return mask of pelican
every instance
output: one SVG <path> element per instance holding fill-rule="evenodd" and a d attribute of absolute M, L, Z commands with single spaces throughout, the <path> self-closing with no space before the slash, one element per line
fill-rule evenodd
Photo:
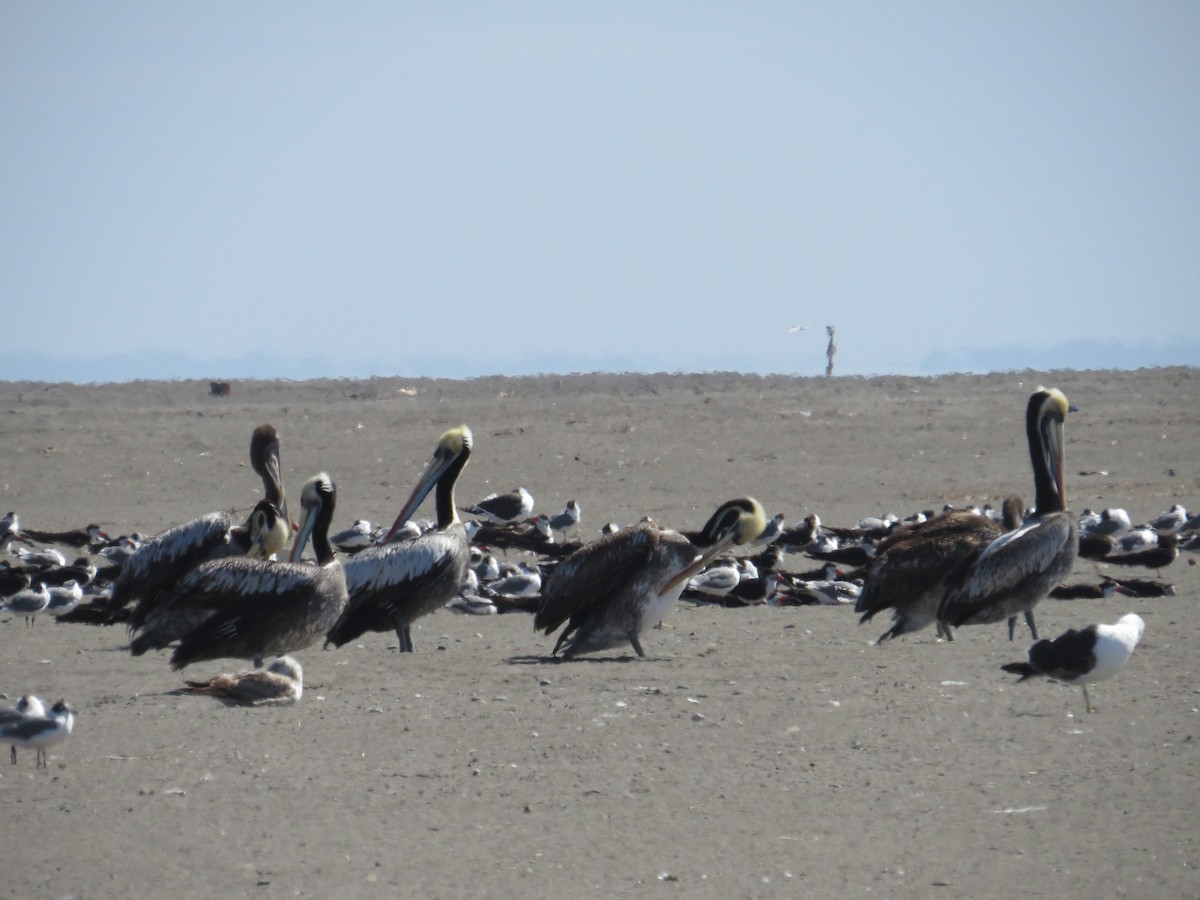
<path fill-rule="evenodd" d="M 1032 608 L 1070 573 L 1078 551 L 1078 533 L 1075 517 L 1066 511 L 1063 471 L 1063 431 L 1069 405 L 1066 396 L 1058 389 L 1040 388 L 1031 395 L 1027 404 L 1026 427 L 1036 495 L 1033 514 L 1017 529 L 1000 536 L 983 548 L 943 597 L 939 617 L 952 627 L 1009 620 L 1009 637 L 1013 639 L 1013 616 L 1023 613 L 1035 641 L 1037 637 Z"/>
<path fill-rule="evenodd" d="M 1065 396 L 1057 389 L 1040 389 L 1030 397 L 1027 412 L 1027 433 L 1037 495 L 1035 511 L 1026 524 L 1021 522 L 1022 501 L 1012 496 L 1003 503 L 1005 532 L 988 517 L 966 510 L 950 510 L 922 524 L 900 528 L 880 543 L 855 608 L 862 624 L 884 609 L 893 609 L 893 625 L 878 641 L 914 632 L 936 620 L 939 633 L 953 640 L 952 625 L 1008 620 L 1010 641 L 1014 635 L 1016 614 L 1023 611 L 1033 637 L 1037 636 L 1031 608 L 1064 579 L 1072 566 L 1078 541 L 1074 519 L 1066 514 L 1062 491 L 1062 425 L 1068 408 Z"/>
<path fill-rule="evenodd" d="M 1121 617 L 1114 625 L 1098 624 L 1090 625 L 1081 630 L 1070 629 L 1056 639 L 1038 641 L 1027 649 L 1027 662 L 1004 664 L 1001 669 L 1022 676 L 1018 682 L 1040 675 L 1069 684 L 1081 686 L 1088 714 L 1094 711 L 1086 686 L 1112 677 L 1124 667 L 1144 632 L 1145 624 L 1140 616 L 1130 613 Z"/>
<path fill-rule="evenodd" d="M 400 652 L 412 652 L 411 623 L 446 605 L 458 592 L 465 579 L 470 553 L 465 529 L 459 519 L 454 502 L 454 487 L 472 451 L 473 436 L 466 424 L 447 430 L 440 438 L 431 461 L 397 517 L 383 545 L 362 550 L 345 564 L 350 600 L 343 614 L 328 632 L 326 641 L 339 647 L 369 631 L 396 630 Z M 400 543 L 389 543 L 436 485 L 437 528 Z"/>
<path fill-rule="evenodd" d="M 543 600 L 534 618 L 534 628 L 548 634 L 567 621 L 551 655 L 561 652 L 565 659 L 630 643 L 639 657 L 645 656 L 639 637 L 642 630 L 660 621 L 680 596 L 690 579 L 732 544 L 744 544 L 756 538 L 767 524 L 762 505 L 750 497 L 722 503 L 701 531 L 689 537 L 661 528 L 650 520 L 602 537 L 574 552 L 560 563 L 543 585 Z"/>
<path fill-rule="evenodd" d="M 186 575 L 172 590 L 165 594 L 130 647 L 135 655 L 180 641 L 170 661 L 176 671 L 196 661 L 229 657 L 251 659 L 258 668 L 266 655 L 278 656 L 311 646 L 338 618 L 347 602 L 345 577 L 327 536 L 336 501 L 336 489 L 328 474 L 322 473 L 307 481 L 301 494 L 302 518 L 292 551 L 292 560 L 297 559 L 310 539 L 316 553 L 316 565 L 241 557 L 230 557 L 204 563 Z"/>
<path fill-rule="evenodd" d="M 134 599 L 141 600 L 131 619 L 131 628 L 139 627 L 156 606 L 160 594 L 170 588 L 186 573 L 205 561 L 239 555 L 267 558 L 282 550 L 291 534 L 280 470 L 278 434 L 273 426 L 264 423 L 253 430 L 250 451 L 251 465 L 262 478 L 265 496 L 252 510 L 245 524 L 236 527 L 228 512 L 213 512 L 162 532 L 144 543 L 124 564 L 115 584 L 111 607 L 118 610 Z"/>
<path fill-rule="evenodd" d="M 892 609 L 892 627 L 878 638 L 878 642 L 919 630 L 937 619 L 939 607 L 949 585 L 989 543 L 1003 535 L 1002 530 L 987 517 L 965 510 L 950 510 L 919 525 L 899 528 L 880 543 L 854 610 L 861 614 L 860 625 L 884 609 Z M 938 631 L 952 641 L 953 635 L 938 621 Z"/>

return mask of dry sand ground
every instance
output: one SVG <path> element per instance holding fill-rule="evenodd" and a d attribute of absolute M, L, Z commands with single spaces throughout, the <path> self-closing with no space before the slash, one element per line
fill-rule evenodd
<path fill-rule="evenodd" d="M 304 650 L 305 699 L 282 711 L 227 708 L 212 698 L 171 695 L 181 682 L 161 654 L 130 658 L 123 629 L 0 619 L 0 691 L 69 698 L 80 709 L 75 733 L 38 772 L 28 751 L 16 767 L 0 766 L 0 895 L 16 897 L 237 896 L 466 896 L 1175 897 L 1200 895 L 1196 802 L 1200 793 L 1197 568 L 1183 558 L 1161 574 L 1180 588 L 1172 599 L 1044 602 L 1036 615 L 1046 634 L 1137 610 L 1148 630 L 1126 671 L 1092 691 L 1099 711 L 1086 716 L 1078 689 L 1040 682 L 1017 685 L 998 666 L 1022 656 L 1028 635 L 1008 644 L 1002 625 L 964 629 L 960 642 L 939 644 L 929 632 L 878 647 L 867 644 L 887 625 L 858 626 L 850 608 L 722 609 L 681 604 L 664 629 L 644 636 L 647 660 L 613 652 L 562 665 L 544 661 L 554 639 L 534 634 L 528 617 L 434 615 L 413 632 L 418 652 L 402 659 L 391 635 L 373 635 L 340 651 Z M 337 525 L 392 519 L 445 426 L 467 421 L 476 432 L 476 452 L 460 483 L 460 502 L 525 484 L 549 513 L 578 497 L 588 530 L 649 515 L 674 527 L 697 527 L 720 501 L 750 492 L 794 522 L 813 511 L 832 524 L 1032 491 L 1022 419 L 1026 395 L 1041 382 L 1061 386 L 1080 409 L 1067 423 L 1068 494 L 1073 509 L 1122 505 L 1144 520 L 1177 502 L 1200 506 L 1200 370 L 1168 369 L 1133 372 L 1023 373 L 948 378 L 798 379 L 730 375 L 553 377 L 462 382 L 397 380 L 234 383 L 232 397 L 216 399 L 201 382 L 87 386 L 0 383 L 0 510 L 17 509 L 25 525 L 48 530 L 100 522 L 111 532 L 157 530 L 215 508 L 249 508 L 261 490 L 245 459 L 251 427 L 266 420 L 279 427 L 290 496 L 319 468 L 339 482 Z M 189 668 L 191 678 L 244 667 L 234 660 Z M 1081 561 L 1075 578 L 1097 581 L 1103 566 Z"/>

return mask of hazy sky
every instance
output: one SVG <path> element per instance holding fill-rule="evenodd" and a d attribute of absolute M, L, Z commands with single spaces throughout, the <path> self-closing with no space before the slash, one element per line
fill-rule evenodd
<path fill-rule="evenodd" d="M 184 374 L 182 360 L 263 356 L 313 375 L 517 373 L 606 369 L 819 372 L 825 367 L 825 324 L 837 324 L 839 373 L 924 372 L 947 354 L 1013 344 L 1042 350 L 1073 341 L 1197 347 L 1200 320 L 1200 2 L 573 3 L 0 2 L 0 308 L 17 352 L 94 360 L 121 355 L 144 378 Z M 150 370 L 174 358 L 179 372 Z"/>

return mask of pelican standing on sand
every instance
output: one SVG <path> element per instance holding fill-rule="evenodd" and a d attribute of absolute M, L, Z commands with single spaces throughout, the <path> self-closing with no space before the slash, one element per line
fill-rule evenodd
<path fill-rule="evenodd" d="M 400 652 L 412 652 L 411 623 L 437 610 L 457 595 L 466 577 L 470 554 L 465 528 L 458 517 L 454 501 L 454 486 L 469 458 L 473 443 L 472 433 L 465 424 L 444 432 L 427 468 L 396 519 L 383 545 L 366 549 L 346 562 L 346 577 L 350 600 L 343 614 L 328 632 L 327 641 L 339 647 L 368 631 L 396 630 Z M 436 528 L 406 541 L 389 543 L 434 487 L 437 519 Z"/>
<path fill-rule="evenodd" d="M 1004 503 L 1005 532 L 988 518 L 966 510 L 951 510 L 921 524 L 899 528 L 879 545 L 856 606 L 862 624 L 884 609 L 893 609 L 893 625 L 878 641 L 914 632 L 936 620 L 939 633 L 952 641 L 954 625 L 1009 620 L 1010 641 L 1014 635 L 1016 614 L 1023 613 L 1036 640 L 1032 608 L 1070 572 L 1078 542 L 1074 519 L 1066 513 L 1062 485 L 1062 429 L 1068 406 L 1065 396 L 1056 389 L 1040 389 L 1029 398 L 1026 427 L 1038 504 L 1028 522 L 1020 522 L 1021 500 L 1011 496 Z"/>
<path fill-rule="evenodd" d="M 316 555 L 317 565 L 239 557 L 231 557 L 205 563 L 186 575 L 175 588 L 165 595 L 130 648 L 135 655 L 179 641 L 170 663 L 175 670 L 198 661 L 228 657 L 250 659 L 260 668 L 264 657 L 281 655 L 309 647 L 337 620 L 347 601 L 345 577 L 327 536 L 336 501 L 336 489 L 328 474 L 322 473 L 307 482 L 301 494 L 302 518 L 291 556 L 295 561 L 311 538 Z"/>
<path fill-rule="evenodd" d="M 139 628 L 156 606 L 159 594 L 173 585 L 186 573 L 205 561 L 239 555 L 268 558 L 283 549 L 291 535 L 279 458 L 280 445 L 276 428 L 264 423 L 253 430 L 250 451 L 251 465 L 263 481 L 265 497 L 253 509 L 245 524 L 236 527 L 228 512 L 214 512 L 169 529 L 148 540 L 124 565 L 114 585 L 110 608 L 120 609 L 133 600 L 140 600 L 131 618 L 131 629 Z"/>
<path fill-rule="evenodd" d="M 562 650 L 563 659 L 630 643 L 639 657 L 644 657 L 639 633 L 660 621 L 677 601 L 689 579 L 732 544 L 744 544 L 756 538 L 767 524 L 762 505 L 750 497 L 722 503 L 700 532 L 689 537 L 661 528 L 650 520 L 605 536 L 576 551 L 562 561 L 543 585 L 543 600 L 535 616 L 534 628 L 549 634 L 565 622 L 569 623 L 557 639 L 552 656 Z"/>
<path fill-rule="evenodd" d="M 946 591 L 938 617 L 952 627 L 1009 620 L 1009 638 L 1013 639 L 1014 617 L 1022 612 L 1034 638 L 1038 639 L 1032 608 L 1070 573 L 1078 551 L 1078 533 L 1075 518 L 1066 509 L 1063 470 L 1063 431 L 1069 405 L 1066 396 L 1059 389 L 1038 388 L 1027 401 L 1026 428 L 1036 495 L 1034 512 L 1021 527 L 994 540 L 985 547 L 965 571 L 963 580 Z"/>

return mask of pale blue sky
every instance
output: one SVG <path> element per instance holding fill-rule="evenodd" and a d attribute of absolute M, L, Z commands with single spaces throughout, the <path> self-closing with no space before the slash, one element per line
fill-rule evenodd
<path fill-rule="evenodd" d="M 607 369 L 822 372 L 826 323 L 837 323 L 839 373 L 912 372 L 991 366 L 988 347 L 1016 356 L 1003 366 L 1145 364 L 1126 345 L 1175 363 L 1200 364 L 1200 2 L 643 3 L 29 3 L 0 0 L 0 294 L 11 350 L 0 378 L 19 379 L 48 355 L 82 378 L 190 376 L 189 361 L 219 360 L 226 375 L 484 374 Z"/>

